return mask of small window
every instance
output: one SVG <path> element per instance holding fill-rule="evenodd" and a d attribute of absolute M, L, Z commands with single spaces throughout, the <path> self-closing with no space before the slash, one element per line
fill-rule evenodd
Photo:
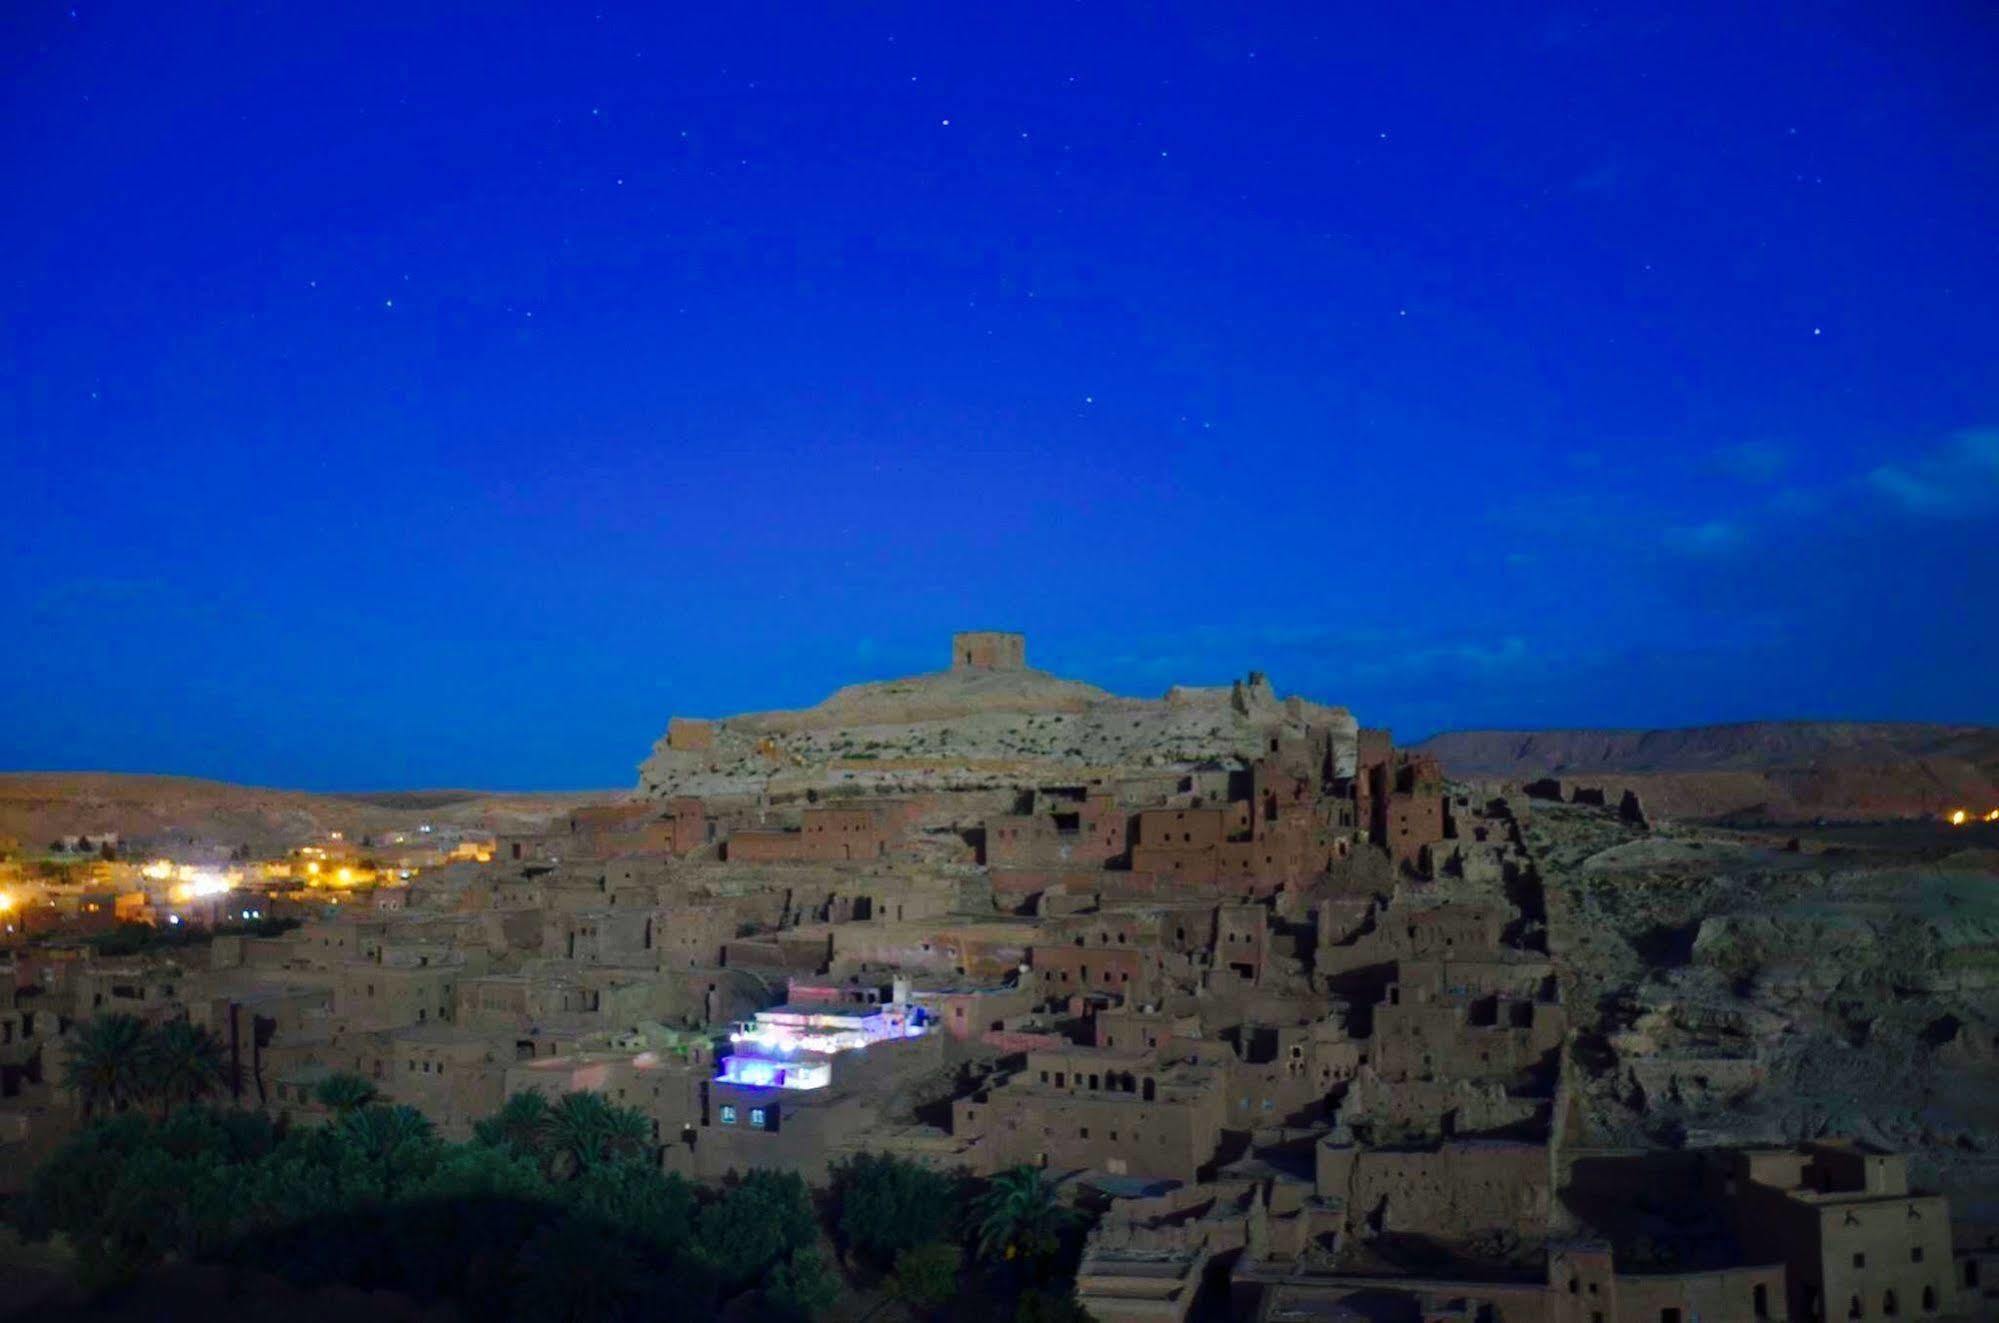
<path fill-rule="evenodd" d="M 752 1108 L 750 1114 L 750 1126 L 757 1128 L 766 1128 L 766 1110 L 762 1108 Z"/>
<path fill-rule="evenodd" d="M 1852 1256 L 1852 1266 L 1857 1269 L 1864 1268 L 1866 1261 L 1864 1252 L 1855 1252 Z"/>
<path fill-rule="evenodd" d="M 1924 1251 L 1923 1247 L 1917 1246 L 1910 1249 L 1910 1261 L 1913 1263 L 1920 1263 L 1924 1261 Z"/>
<path fill-rule="evenodd" d="M 737 1120 L 737 1107 L 725 1104 L 720 1107 L 720 1119 L 722 1124 L 729 1125 L 735 1124 Z"/>

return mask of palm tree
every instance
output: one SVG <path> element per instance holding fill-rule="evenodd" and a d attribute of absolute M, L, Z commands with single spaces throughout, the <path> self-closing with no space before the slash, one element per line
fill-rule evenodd
<path fill-rule="evenodd" d="M 434 1174 L 443 1147 L 436 1142 L 433 1124 L 421 1113 L 408 1105 L 376 1106 L 354 1110 L 324 1132 L 332 1142 L 333 1153 L 345 1148 L 358 1162 L 336 1160 L 339 1184 L 349 1195 L 363 1191 L 363 1198 L 395 1199 Z"/>
<path fill-rule="evenodd" d="M 609 1103 L 601 1094 L 580 1091 L 563 1094 L 549 1114 L 549 1136 L 554 1160 L 572 1175 L 604 1162 L 642 1152 L 650 1139 L 650 1124 L 641 1113 Z"/>
<path fill-rule="evenodd" d="M 376 1159 L 388 1159 L 403 1145 L 430 1141 L 434 1133 L 433 1125 L 420 1111 L 405 1105 L 364 1107 L 349 1114 L 341 1121 L 342 1130 L 363 1152 Z"/>
<path fill-rule="evenodd" d="M 99 1016 L 79 1028 L 71 1044 L 66 1079 L 80 1100 L 85 1116 L 89 1116 L 106 1104 L 119 1113 L 144 1093 L 148 1033 L 143 1023 L 135 1017 L 121 1012 Z"/>
<path fill-rule="evenodd" d="M 313 1095 L 316 1102 L 343 1118 L 378 1101 L 379 1093 L 372 1083 L 360 1075 L 349 1072 L 335 1072 L 321 1079 L 315 1086 Z"/>
<path fill-rule="evenodd" d="M 184 1019 L 176 1019 L 154 1028 L 146 1038 L 142 1059 L 142 1078 L 146 1093 L 158 1104 L 163 1117 L 177 1104 L 190 1104 L 221 1088 L 229 1075 L 221 1043 L 205 1028 Z"/>
<path fill-rule="evenodd" d="M 541 1160 L 547 1157 L 552 1109 L 545 1095 L 535 1092 L 521 1092 L 510 1095 L 497 1113 L 476 1123 L 474 1127 L 475 1138 L 485 1145 Z"/>
<path fill-rule="evenodd" d="M 1071 1210 L 1059 1202 L 1057 1193 L 1038 1168 L 1022 1165 L 997 1173 L 974 1207 L 979 1229 L 979 1252 L 982 1257 L 1037 1259 L 1052 1254 L 1058 1246 L 1059 1233 L 1072 1217 Z"/>

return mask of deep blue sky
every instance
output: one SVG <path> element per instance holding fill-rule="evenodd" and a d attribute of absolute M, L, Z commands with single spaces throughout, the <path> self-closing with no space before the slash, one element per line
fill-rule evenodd
<path fill-rule="evenodd" d="M 3 329 L 0 333 L 0 767 L 167 771 L 304 787 L 625 785 L 668 716 L 810 703 L 839 683 L 941 666 L 953 627 L 1024 628 L 1033 663 L 1139 695 L 1258 669 L 1408 738 L 1447 728 L 1810 717 L 1999 720 L 1999 98 L 1999 22 L 1984 5 L 1568 5 L 1526 19 L 1512 6 L 773 5 L 16 3 L 0 13 Z"/>

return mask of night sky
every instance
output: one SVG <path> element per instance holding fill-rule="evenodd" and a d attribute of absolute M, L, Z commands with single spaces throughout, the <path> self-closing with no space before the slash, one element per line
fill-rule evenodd
<path fill-rule="evenodd" d="M 1451 727 L 1670 724 L 1789 717 L 1999 721 L 1999 19 L 1986 4 L 1489 6 L 703 5 L 17 3 L 0 10 L 3 297 L 0 301 L 0 767 L 161 771 L 312 788 L 625 786 L 667 718 L 812 703 L 838 684 L 942 667 L 953 628 L 1025 629 L 1031 663 L 1141 696 L 1250 670 L 1413 738 Z"/>

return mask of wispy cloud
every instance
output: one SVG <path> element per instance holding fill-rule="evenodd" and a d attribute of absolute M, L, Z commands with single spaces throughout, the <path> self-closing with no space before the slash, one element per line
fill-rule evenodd
<path fill-rule="evenodd" d="M 1767 441 L 1750 441 L 1717 449 L 1710 457 L 1710 462 L 1719 471 L 1746 482 L 1757 483 L 1773 482 L 1789 469 L 1791 453 L 1783 446 Z"/>
<path fill-rule="evenodd" d="M 1883 465 L 1870 472 L 1867 480 L 1872 489 L 1908 513 L 1921 516 L 1953 518 L 1978 514 L 1999 507 L 1999 429 L 1977 429 L 1958 433 L 1944 445 L 1910 463 Z"/>
<path fill-rule="evenodd" d="M 1732 551 L 1745 541 L 1744 529 L 1732 520 L 1714 519 L 1691 525 L 1669 528 L 1665 535 L 1666 546 L 1684 554 L 1703 555 L 1716 555 Z"/>

